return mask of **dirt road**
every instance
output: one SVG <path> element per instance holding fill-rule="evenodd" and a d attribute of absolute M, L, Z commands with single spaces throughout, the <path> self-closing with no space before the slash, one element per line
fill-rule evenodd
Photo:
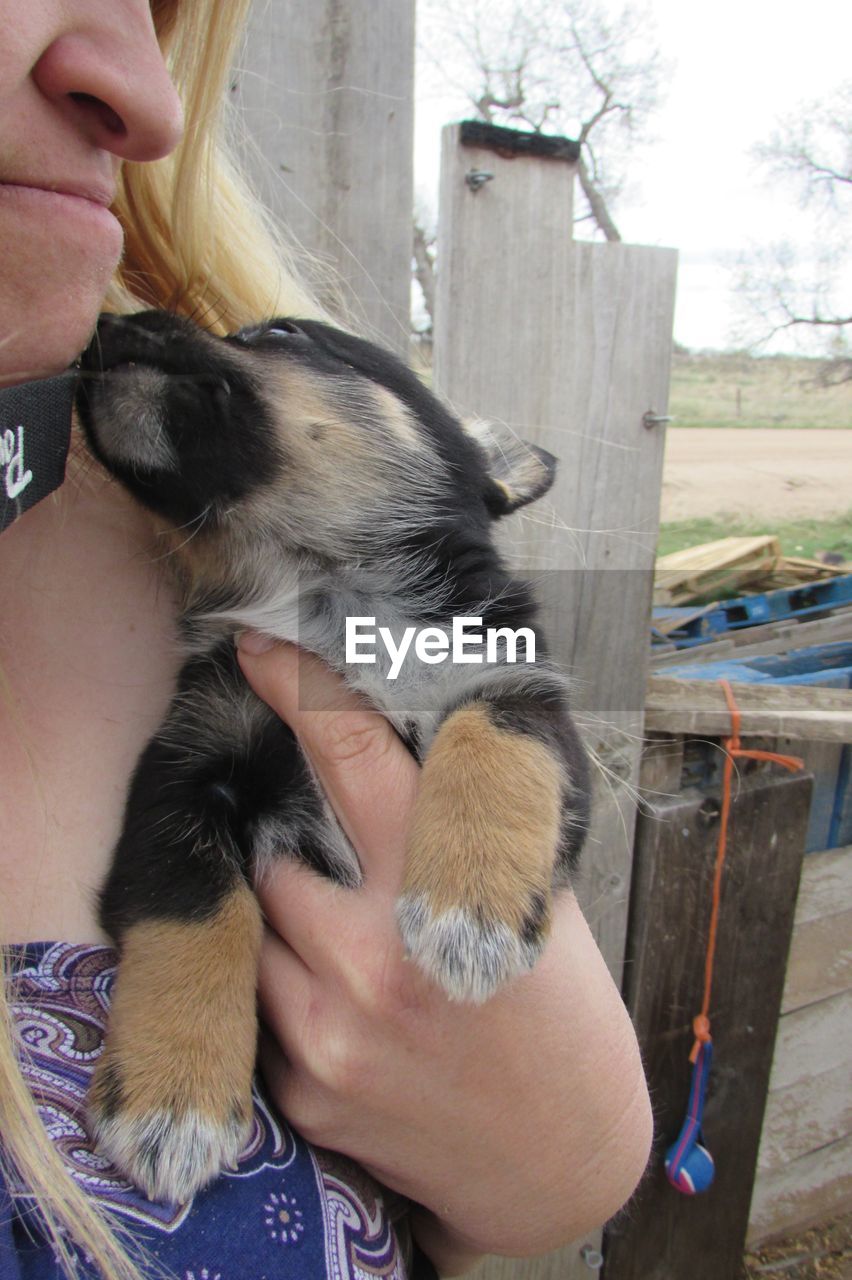
<path fill-rule="evenodd" d="M 743 519 L 755 517 L 816 518 L 840 515 L 852 510 L 852 430 L 806 429 L 669 429 L 667 437 L 661 515 L 664 523 L 697 517 L 733 515 Z"/>

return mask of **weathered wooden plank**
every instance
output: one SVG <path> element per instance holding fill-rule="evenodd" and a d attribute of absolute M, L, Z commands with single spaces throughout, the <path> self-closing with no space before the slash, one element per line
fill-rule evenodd
<path fill-rule="evenodd" d="M 340 292 L 346 310 L 358 327 L 408 356 L 413 193 L 414 0 L 278 0 L 273 4 L 255 6 L 236 87 L 253 145 L 245 159 L 271 212 L 318 261 L 315 286 L 335 310 Z"/>
<path fill-rule="evenodd" d="M 667 636 L 705 615 L 716 607 L 715 603 L 709 603 L 695 606 L 686 613 L 674 614 L 664 617 L 655 617 L 654 626 L 656 632 L 661 635 Z"/>
<path fill-rule="evenodd" d="M 750 1234 L 797 1228 L 801 1211 L 801 1196 L 818 1207 L 807 1212 L 821 1212 L 825 1206 L 822 1195 L 834 1174 L 831 1161 L 799 1162 L 811 1152 L 821 1151 L 852 1133 L 852 1076 L 849 1069 L 848 999 L 827 999 L 780 1019 L 759 1154 Z M 803 865 L 784 992 L 784 1008 L 803 1005 L 808 998 L 830 992 L 838 982 L 850 986 L 849 947 L 852 929 L 852 851 L 841 848 L 806 857 Z M 780 1192 L 775 1179 L 766 1180 L 767 1174 L 784 1174 L 785 1183 Z"/>
<path fill-rule="evenodd" d="M 575 1245 L 534 1258 L 519 1259 L 489 1257 L 473 1274 L 476 1280 L 574 1280 L 587 1280 L 600 1268 L 595 1260 L 600 1258 L 601 1232 L 596 1230 Z"/>
<path fill-rule="evenodd" d="M 822 579 L 828 577 L 842 576 L 852 572 L 852 565 L 846 562 L 830 565 L 818 560 L 806 557 L 788 556 L 782 556 L 780 570 L 789 574 L 791 578 L 795 577 L 797 581 L 805 582 Z"/>
<path fill-rule="evenodd" d="M 813 775 L 814 782 L 808 830 L 806 838 L 806 852 L 826 850 L 831 842 L 838 778 L 844 751 L 844 744 L 839 742 L 795 740 L 784 737 L 774 741 L 773 748 L 784 754 L 796 755 L 803 760 L 805 769 Z"/>
<path fill-rule="evenodd" d="M 685 662 L 700 663 L 715 661 L 724 656 L 753 657 L 785 653 L 793 649 L 852 638 L 852 609 L 835 610 L 829 617 L 805 621 L 790 620 L 737 629 L 722 639 L 691 648 L 664 652 L 652 650 L 652 666 L 656 669 Z"/>
<path fill-rule="evenodd" d="M 808 686 L 738 683 L 735 688 L 735 696 L 742 714 L 741 735 L 781 737 L 845 742 L 852 741 L 852 691 Z M 730 732 L 730 715 L 722 688 L 716 681 L 688 680 L 654 674 L 648 682 L 645 725 L 647 731 L 723 736 Z"/>
<path fill-rule="evenodd" d="M 781 556 L 781 543 L 775 535 L 758 535 L 754 536 L 732 536 L 685 548 L 657 557 L 656 564 L 657 572 L 666 574 L 666 582 L 670 581 L 668 574 L 672 575 L 671 582 L 684 581 L 694 573 L 737 565 L 756 556 L 762 556 L 769 552 L 774 557 Z"/>
<path fill-rule="evenodd" d="M 795 927 L 840 912 L 852 911 L 852 845 L 811 854 L 804 862 L 796 908 Z"/>
<path fill-rule="evenodd" d="M 828 1071 L 852 1062 L 852 991 L 847 991 L 814 1004 L 795 1010 L 781 1018 L 778 1028 L 769 1089 L 778 1090 L 811 1077 L 817 1064 L 820 1071 Z"/>
<path fill-rule="evenodd" d="M 748 1236 L 748 1246 L 754 1246 L 775 1236 L 805 1229 L 841 1213 L 847 1213 L 852 1199 L 852 1135 L 817 1151 L 812 1152 L 770 1174 L 762 1175 L 755 1184 Z"/>
<path fill-rule="evenodd" d="M 647 646 L 664 440 L 661 432 L 642 425 L 647 411 L 666 412 L 677 255 L 671 250 L 571 243 L 574 165 L 565 160 L 499 154 L 485 148 L 459 146 L 457 126 L 447 128 L 443 137 L 434 364 L 434 387 L 462 413 L 496 419 L 561 459 L 556 484 L 546 498 L 506 522 L 503 543 L 516 567 L 533 572 L 544 599 L 544 622 L 555 656 L 576 676 L 575 709 L 601 766 L 596 777 L 595 818 L 586 856 L 587 878 L 580 897 L 608 965 L 619 980 L 624 940 L 648 653 Z M 534 1263 L 489 1262 L 481 1280 L 535 1276 L 536 1280 L 589 1276 L 577 1245 Z M 464 179 L 473 168 L 494 174 L 476 193 Z M 580 1243 L 596 1245 L 598 1235 Z"/>
<path fill-rule="evenodd" d="M 808 813 L 810 777 L 760 770 L 742 775 L 732 804 L 711 1008 L 715 1055 L 705 1112 L 704 1137 L 716 1163 L 716 1179 L 710 1190 L 694 1198 L 682 1196 L 666 1182 L 661 1158 L 683 1123 L 690 1080 L 691 1021 L 701 1004 L 704 956 L 718 828 L 718 795 L 691 789 L 640 816 L 637 831 L 628 953 L 625 966 L 626 995 L 639 1034 L 655 1106 L 658 1137 L 656 1163 L 627 1213 L 606 1232 L 605 1280 L 669 1280 L 673 1277 L 707 1280 L 738 1276 L 756 1162 Z"/>
<path fill-rule="evenodd" d="M 672 250 L 570 243 L 572 164 L 526 157 L 508 159 L 491 151 L 459 147 L 455 126 L 444 131 L 434 376 L 436 389 L 462 412 L 497 419 L 562 459 L 556 483 L 547 498 L 507 522 L 505 541 L 517 566 L 534 571 L 545 602 L 544 619 L 555 655 L 576 677 L 575 704 L 589 743 L 600 761 L 595 825 L 590 837 L 584 902 L 599 944 L 616 976 L 620 967 L 630 870 L 630 848 L 640 748 L 652 577 L 663 449 L 663 436 L 642 426 L 646 411 L 665 412 L 676 260 Z M 474 194 L 464 180 L 472 168 L 493 172 L 493 179 Z"/>
<path fill-rule="evenodd" d="M 782 1008 L 785 1013 L 845 991 L 852 988 L 852 909 L 798 925 L 794 930 L 788 963 Z M 852 1093 L 852 1068 L 850 1068 L 850 1093 Z"/>
<path fill-rule="evenodd" d="M 583 432 L 569 471 L 564 439 L 544 430 L 531 438 L 564 459 L 562 487 L 553 497 L 561 531 L 562 547 L 574 548 L 575 563 L 586 568 L 550 576 L 552 606 L 548 618 L 558 655 L 568 664 L 576 680 L 575 704 L 586 738 L 599 763 L 581 902 L 604 957 L 618 981 L 624 951 L 641 746 L 652 586 L 650 532 L 656 537 L 662 478 L 663 439 L 639 424 L 647 410 L 666 413 L 677 254 L 627 248 L 625 254 L 607 254 L 615 246 L 578 245 L 575 350 L 572 398 L 574 430 Z M 590 1261 L 603 1240 L 599 1231 L 531 1273 L 531 1280 L 564 1280 L 589 1274 Z M 560 534 L 559 527 L 549 538 L 539 537 L 539 563 L 545 566 Z"/>
<path fill-rule="evenodd" d="M 678 648 L 672 644 L 654 644 L 651 653 L 651 669 L 654 674 L 665 675 L 667 667 L 676 665 L 680 666 L 687 662 L 692 663 L 715 661 L 728 656 L 740 656 L 733 638 L 736 632 L 722 639 L 697 646 L 688 649 Z"/>
<path fill-rule="evenodd" d="M 838 772 L 838 785 L 829 843 L 833 846 L 848 845 L 852 840 L 852 736 L 843 751 Z"/>
<path fill-rule="evenodd" d="M 778 1090 L 769 1090 L 758 1161 L 759 1173 L 773 1172 L 808 1153 L 822 1148 L 852 1133 L 852 1082 L 848 1063 L 828 1071 L 819 1071 L 816 1063 L 813 1076 Z"/>
<path fill-rule="evenodd" d="M 571 273 L 573 187 L 576 166 L 566 161 L 524 156 L 507 159 L 486 148 L 460 146 L 458 124 L 443 129 L 438 244 L 440 267 L 437 284 L 433 366 L 435 388 L 466 415 L 496 416 L 515 425 L 527 421 L 544 425 L 552 420 L 553 383 L 562 381 L 559 369 L 565 341 L 565 310 L 573 311 L 565 284 Z M 494 174 L 492 180 L 474 192 L 464 179 L 473 170 Z M 532 361 L 537 367 L 535 379 L 527 374 Z M 530 253 L 537 240 L 541 248 Z"/>

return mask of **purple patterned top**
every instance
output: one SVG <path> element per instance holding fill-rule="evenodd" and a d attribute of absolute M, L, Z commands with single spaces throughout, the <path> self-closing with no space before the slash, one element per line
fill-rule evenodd
<path fill-rule="evenodd" d="M 39 943 L 13 948 L 12 1017 L 26 1050 L 23 1071 L 46 1127 L 75 1180 L 104 1207 L 114 1212 L 155 1262 L 181 1280 L 406 1280 L 407 1271 L 382 1190 L 358 1167 L 342 1156 L 312 1148 L 288 1127 L 256 1082 L 254 1092 L 254 1130 L 233 1171 L 226 1170 L 187 1206 L 151 1202 L 93 1149 L 83 1123 L 85 1096 L 93 1067 L 102 1047 L 116 963 L 116 951 L 101 945 Z M 56 1280 L 60 1273 L 52 1251 L 22 1199 L 12 1201 L 0 1177 L 0 1280 Z"/>

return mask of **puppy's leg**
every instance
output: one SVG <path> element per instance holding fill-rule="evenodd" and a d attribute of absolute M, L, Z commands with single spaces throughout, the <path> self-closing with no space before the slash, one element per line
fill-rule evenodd
<path fill-rule="evenodd" d="M 88 1100 L 90 1121 L 99 1149 L 152 1198 L 184 1203 L 225 1165 L 233 1166 L 247 1138 L 251 1120 L 251 1083 L 256 1049 L 255 992 L 261 921 L 257 901 L 246 883 L 234 882 L 211 915 L 201 919 L 141 918 L 125 930 L 105 1049 L 97 1065 Z"/>
<path fill-rule="evenodd" d="M 504 981 L 531 968 L 545 943 L 550 923 L 551 894 L 554 883 L 568 880 L 587 822 L 586 761 L 564 705 L 554 701 L 506 697 L 469 702 L 446 717 L 426 756 L 414 816 L 403 895 L 397 911 L 406 948 L 419 965 L 457 999 L 484 1000 Z"/>
<path fill-rule="evenodd" d="M 297 798 L 304 773 L 291 733 L 246 689 L 230 652 L 187 663 L 167 721 L 143 753 L 131 783 L 122 832 L 101 898 L 101 922 L 120 947 L 119 965 L 105 1047 L 95 1071 L 88 1101 L 90 1126 L 99 1149 L 152 1198 L 185 1201 L 225 1165 L 234 1163 L 247 1135 L 251 1114 L 251 1085 L 256 1046 L 256 971 L 262 927 L 261 915 L 249 882 L 250 865 L 273 787 Z M 276 833 L 287 842 L 286 812 L 278 816 Z"/>

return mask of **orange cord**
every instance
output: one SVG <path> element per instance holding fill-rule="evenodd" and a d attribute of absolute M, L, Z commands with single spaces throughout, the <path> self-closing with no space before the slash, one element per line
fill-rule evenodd
<path fill-rule="evenodd" d="M 803 769 L 803 761 L 799 758 L 761 750 L 742 748 L 740 744 L 741 713 L 736 703 L 730 683 L 723 678 L 719 682 L 724 691 L 731 718 L 731 734 L 724 742 L 725 756 L 723 770 L 720 826 L 714 874 L 711 914 L 705 963 L 704 992 L 701 1012 L 692 1020 L 695 1038 L 689 1061 L 695 1063 L 701 1044 L 711 1040 L 709 1012 L 721 895 L 721 886 L 727 846 L 727 833 L 731 803 L 734 760 L 740 757 L 774 762 L 791 771 Z"/>

